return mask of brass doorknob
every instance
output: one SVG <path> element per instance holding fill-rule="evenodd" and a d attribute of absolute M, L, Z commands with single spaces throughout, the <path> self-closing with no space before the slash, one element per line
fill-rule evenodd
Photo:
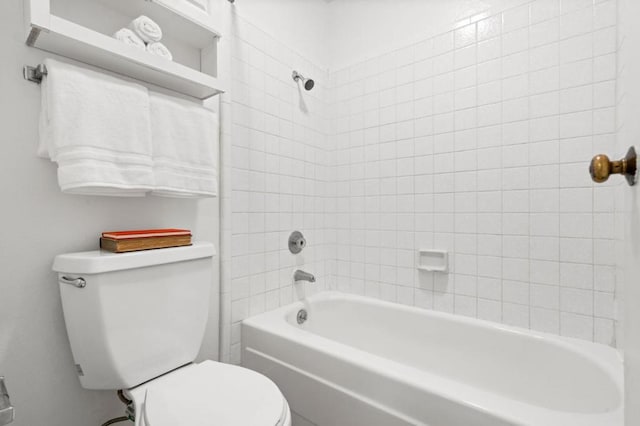
<path fill-rule="evenodd" d="M 594 156 L 590 165 L 589 170 L 592 180 L 597 183 L 601 183 L 607 181 L 610 175 L 615 174 L 623 174 L 630 185 L 634 185 L 636 181 L 637 169 L 637 157 L 634 147 L 630 147 L 625 157 L 618 161 L 611 161 L 608 156 L 601 154 Z"/>

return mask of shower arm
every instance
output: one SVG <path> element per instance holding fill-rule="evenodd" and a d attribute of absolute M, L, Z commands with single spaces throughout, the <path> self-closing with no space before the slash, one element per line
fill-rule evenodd
<path fill-rule="evenodd" d="M 314 80 L 309 78 L 305 78 L 303 75 L 298 72 L 294 70 L 292 73 L 292 77 L 293 79 L 296 83 L 300 81 L 302 81 L 305 90 L 309 91 L 313 88 L 315 84 Z"/>

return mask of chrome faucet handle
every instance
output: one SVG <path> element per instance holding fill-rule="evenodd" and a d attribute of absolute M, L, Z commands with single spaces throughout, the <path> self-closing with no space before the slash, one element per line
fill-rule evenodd
<path fill-rule="evenodd" d="M 290 236 L 288 241 L 288 245 L 289 249 L 292 254 L 298 254 L 303 250 L 306 245 L 306 240 L 303 235 L 300 231 L 294 231 Z"/>
<path fill-rule="evenodd" d="M 10 399 L 8 392 L 6 388 L 4 377 L 0 375 L 0 426 L 8 425 L 10 423 L 14 421 L 15 417 L 14 408 L 11 404 Z"/>

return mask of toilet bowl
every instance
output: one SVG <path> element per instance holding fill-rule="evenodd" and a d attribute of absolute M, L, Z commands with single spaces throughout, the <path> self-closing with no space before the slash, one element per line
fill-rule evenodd
<path fill-rule="evenodd" d="M 53 269 L 57 272 L 65 321 L 78 377 L 82 386 L 88 389 L 102 389 L 121 390 L 129 402 L 126 408 L 127 416 L 135 421 L 135 426 L 291 426 L 290 408 L 278 387 L 267 377 L 245 368 L 212 361 L 194 363 L 200 349 L 208 319 L 214 250 L 212 243 L 198 242 L 191 246 L 117 254 L 103 251 L 63 254 L 55 257 Z"/>
<path fill-rule="evenodd" d="M 210 361 L 205 361 L 199 364 L 191 364 L 125 392 L 125 395 L 132 399 L 135 412 L 136 426 L 212 426 L 216 425 L 235 426 L 290 426 L 291 422 L 288 404 L 275 384 L 264 376 L 248 369 Z"/>

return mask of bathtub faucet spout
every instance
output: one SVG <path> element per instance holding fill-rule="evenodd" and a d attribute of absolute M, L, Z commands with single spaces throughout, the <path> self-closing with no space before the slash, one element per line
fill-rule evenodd
<path fill-rule="evenodd" d="M 294 281 L 307 281 L 311 283 L 315 283 L 315 276 L 311 274 L 301 270 L 296 270 L 294 274 Z"/>

